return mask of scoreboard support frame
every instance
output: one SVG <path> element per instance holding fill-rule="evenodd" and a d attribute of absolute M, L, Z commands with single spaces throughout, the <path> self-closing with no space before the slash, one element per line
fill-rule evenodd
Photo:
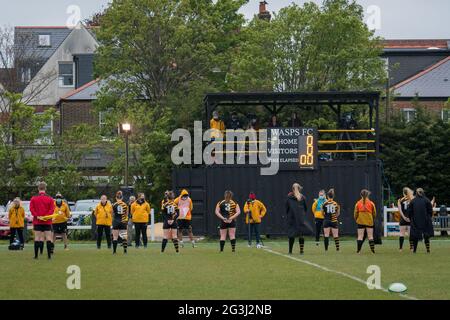
<path fill-rule="evenodd" d="M 218 108 L 225 112 L 227 108 L 239 107 L 241 112 L 250 114 L 255 107 L 262 106 L 270 113 L 275 115 L 288 106 L 307 112 L 306 109 L 313 106 L 331 109 L 336 114 L 337 124 L 341 119 L 342 107 L 367 108 L 369 112 L 368 123 L 360 126 L 369 128 L 364 131 L 374 136 L 360 141 L 370 140 L 374 145 L 373 150 L 360 150 L 367 151 L 367 160 L 347 160 L 319 161 L 319 170 L 288 170 L 274 176 L 259 176 L 257 168 L 249 166 L 231 165 L 200 166 L 173 168 L 173 188 L 177 192 L 185 188 L 189 190 L 194 202 L 193 227 L 199 233 L 211 236 L 217 236 L 217 220 L 213 213 L 215 205 L 223 195 L 224 188 L 233 190 L 237 201 L 242 205 L 250 191 L 256 191 L 271 209 L 269 216 L 262 225 L 262 233 L 276 236 L 283 235 L 284 230 L 283 209 L 286 195 L 293 181 L 303 183 L 307 194 L 309 210 L 314 197 L 320 188 L 336 187 L 336 199 L 341 201 L 345 211 L 342 228 L 343 234 L 356 234 L 356 228 L 352 216 L 352 207 L 358 198 L 361 188 L 369 188 L 372 192 L 372 198 L 376 205 L 378 213 L 383 211 L 382 166 L 379 157 L 380 148 L 379 131 L 379 105 L 380 93 L 375 91 L 335 92 L 298 92 L 210 93 L 205 96 L 204 101 L 205 114 L 204 127 L 208 128 L 212 113 Z M 380 213 L 375 229 L 378 236 L 382 236 L 381 217 Z M 240 221 L 238 225 L 238 234 L 245 232 Z M 331 140 L 328 145 L 339 142 Z"/>

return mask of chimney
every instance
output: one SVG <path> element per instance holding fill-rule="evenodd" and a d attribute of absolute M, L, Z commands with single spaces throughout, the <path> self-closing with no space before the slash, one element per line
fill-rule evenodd
<path fill-rule="evenodd" d="M 265 1 L 260 1 L 259 6 L 259 12 L 258 17 L 261 19 L 270 21 L 271 19 L 271 15 L 269 11 L 267 9 L 267 4 L 269 4 Z"/>

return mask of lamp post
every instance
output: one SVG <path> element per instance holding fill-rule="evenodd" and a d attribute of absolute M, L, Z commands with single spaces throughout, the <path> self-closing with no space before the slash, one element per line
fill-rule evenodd
<path fill-rule="evenodd" d="M 125 174 L 124 179 L 125 187 L 127 187 L 129 186 L 128 179 L 129 159 L 129 135 L 131 131 L 131 125 L 128 123 L 123 123 L 121 126 L 122 132 L 126 133 L 125 134 L 126 161 L 125 162 Z"/>

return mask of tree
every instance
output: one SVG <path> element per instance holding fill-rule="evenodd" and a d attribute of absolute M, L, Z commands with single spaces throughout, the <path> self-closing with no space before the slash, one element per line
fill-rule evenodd
<path fill-rule="evenodd" d="M 35 144 L 39 140 L 44 141 L 49 138 L 46 133 L 41 132 L 41 128 L 54 116 L 54 110 L 48 110 L 41 114 L 36 114 L 34 108 L 25 105 L 22 101 L 21 95 L 8 92 L 4 92 L 4 97 L 8 100 L 10 113 L 0 113 L 0 146 L 0 181 L 2 181 L 1 187 L 6 189 L 9 192 L 20 194 L 26 188 L 35 184 L 41 175 L 42 172 L 41 167 L 42 151 L 39 147 L 33 148 L 25 148 Z"/>
<path fill-rule="evenodd" d="M 448 138 L 450 133 L 450 125 L 431 115 L 416 100 L 415 105 L 417 112 L 415 119 L 407 123 L 397 116 L 391 124 L 382 128 L 381 139 L 381 157 L 384 163 L 385 174 L 389 181 L 395 195 L 400 195 L 403 187 L 408 186 L 412 188 L 422 187 L 430 197 L 435 195 L 439 203 L 449 204 L 450 200 L 450 192 L 447 186 L 450 176 L 450 169 L 447 164 L 450 160 L 450 143 Z"/>
<path fill-rule="evenodd" d="M 111 128 L 126 120 L 132 123 L 131 147 L 132 163 L 130 170 L 140 188 L 152 186 L 153 194 L 159 194 L 171 185 L 170 180 L 170 134 L 177 127 L 191 128 L 194 120 L 201 119 L 201 102 L 205 92 L 218 90 L 225 87 L 225 77 L 218 76 L 217 70 L 223 73 L 232 58 L 232 48 L 236 46 L 240 36 L 239 31 L 244 22 L 244 18 L 238 11 L 247 0 L 194 1 L 190 0 L 119 0 L 113 2 L 100 19 L 102 27 L 97 33 L 100 45 L 96 62 L 96 72 L 106 83 L 97 105 L 100 110 L 110 110 L 109 119 Z M 112 172 L 119 176 L 123 175 L 123 141 L 116 139 L 114 152 L 118 156 L 111 167 Z"/>
<path fill-rule="evenodd" d="M 326 0 L 321 7 L 311 2 L 301 6 L 293 4 L 280 10 L 270 22 L 256 18 L 243 30 L 244 40 L 240 45 L 228 76 L 230 89 L 238 91 L 247 90 L 292 91 L 365 90 L 379 88 L 385 76 L 384 65 L 380 58 L 381 46 L 378 38 L 374 37 L 373 32 L 369 31 L 363 20 L 363 8 L 353 1 L 343 0 Z"/>

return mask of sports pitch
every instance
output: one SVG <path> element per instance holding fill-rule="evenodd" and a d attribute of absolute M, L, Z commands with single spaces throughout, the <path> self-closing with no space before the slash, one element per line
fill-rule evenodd
<path fill-rule="evenodd" d="M 335 252 L 334 243 L 330 240 L 330 250 L 325 254 L 322 243 L 318 248 L 312 240 L 306 242 L 305 255 L 301 256 L 297 253 L 288 257 L 286 241 L 265 242 L 266 249 L 247 248 L 245 240 L 238 241 L 236 254 L 232 252 L 228 241 L 224 253 L 218 253 L 218 242 L 199 243 L 196 249 L 187 244 L 177 256 L 170 242 L 165 253 L 161 255 L 159 242 L 150 244 L 148 249 L 129 248 L 129 253 L 124 256 L 120 247 L 116 257 L 105 247 L 98 251 L 93 244 L 71 244 L 68 251 L 63 250 L 61 244 L 57 244 L 55 256 L 50 262 L 44 254 L 38 261 L 33 260 L 32 244 L 28 244 L 24 251 L 7 251 L 7 244 L 0 245 L 1 284 L 0 299 L 204 299 L 332 299 L 450 299 L 448 287 L 450 280 L 450 240 L 433 240 L 431 254 L 426 254 L 423 243 L 419 244 L 418 254 L 414 255 L 407 250 L 399 253 L 396 240 L 385 240 L 382 246 L 376 246 L 376 254 L 372 256 L 366 241 L 361 256 L 355 253 L 355 240 L 341 240 L 341 252 Z M 409 288 L 405 296 L 381 290 L 369 290 L 365 282 L 369 275 L 366 270 L 372 264 L 381 268 L 381 284 L 384 289 L 394 282 L 402 282 Z M 66 281 L 69 276 L 66 272 L 69 265 L 78 265 L 81 270 L 81 290 L 67 290 Z"/>

